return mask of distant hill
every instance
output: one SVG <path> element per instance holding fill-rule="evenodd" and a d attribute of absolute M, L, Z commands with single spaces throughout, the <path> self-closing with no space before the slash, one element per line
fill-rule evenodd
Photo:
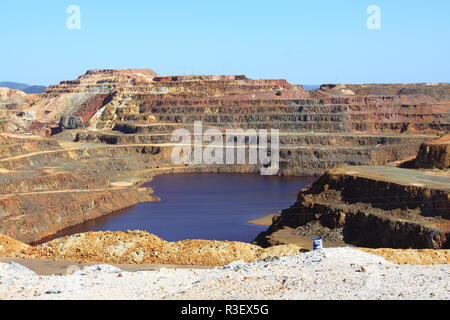
<path fill-rule="evenodd" d="M 27 84 L 12 82 L 0 82 L 0 87 L 6 87 L 11 89 L 20 90 L 26 93 L 31 94 L 36 94 L 41 93 L 47 88 L 44 86 L 37 86 L 35 85 L 31 86 Z"/>

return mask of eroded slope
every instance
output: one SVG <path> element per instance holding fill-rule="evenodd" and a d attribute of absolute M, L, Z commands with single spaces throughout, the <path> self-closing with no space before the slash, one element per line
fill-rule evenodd
<path fill-rule="evenodd" d="M 313 184 L 301 191 L 295 204 L 275 216 L 271 227 L 257 238 L 256 243 L 267 247 L 280 242 L 276 233 L 287 227 L 301 231 L 303 227 L 317 224 L 332 236 L 336 232 L 342 235 L 345 242 L 359 246 L 378 248 L 428 248 L 441 249 L 450 247 L 450 176 L 432 172 L 428 172 L 391 167 L 358 167 L 344 166 L 329 171 Z M 325 240 L 330 235 L 324 233 Z"/>

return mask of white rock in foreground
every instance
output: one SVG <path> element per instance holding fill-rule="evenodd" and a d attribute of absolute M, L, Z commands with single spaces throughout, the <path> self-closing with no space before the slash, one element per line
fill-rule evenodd
<path fill-rule="evenodd" d="M 380 257 L 350 248 L 335 248 L 312 252 L 296 256 L 271 259 L 250 263 L 237 262 L 225 267 L 210 269 L 162 269 L 158 271 L 128 273 L 111 266 L 94 266 L 69 276 L 42 277 L 19 271 L 11 271 L 11 267 L 0 264 L 0 298 L 7 299 L 193 299 L 197 300 L 218 299 L 382 299 L 450 299 L 450 265 L 431 266 L 395 265 Z"/>

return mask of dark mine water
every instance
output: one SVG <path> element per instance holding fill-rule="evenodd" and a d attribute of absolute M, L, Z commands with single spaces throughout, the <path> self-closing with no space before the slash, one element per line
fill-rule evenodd
<path fill-rule="evenodd" d="M 224 240 L 250 242 L 262 231 L 268 227 L 246 224 L 246 222 L 276 212 L 293 204 L 300 189 L 311 183 L 314 179 L 301 177 L 266 177 L 257 175 L 227 174 L 174 174 L 156 177 L 149 185 L 155 190 L 155 195 L 161 198 L 161 203 L 142 203 L 116 213 L 87 222 L 60 232 L 57 236 L 93 231 L 113 231 L 142 230 L 147 231 L 169 241 L 175 241 L 191 239 Z"/>

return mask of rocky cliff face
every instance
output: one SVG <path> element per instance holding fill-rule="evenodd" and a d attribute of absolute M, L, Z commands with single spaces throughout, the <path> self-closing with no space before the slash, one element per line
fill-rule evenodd
<path fill-rule="evenodd" d="M 35 111 L 37 118 L 40 122 L 49 123 L 57 123 L 61 116 L 78 116 L 87 121 L 103 106 L 107 103 L 116 89 L 121 88 L 132 87 L 150 79 L 158 74 L 149 69 L 130 69 L 128 70 L 91 70 L 77 79 L 72 81 L 64 81 L 59 84 L 48 87 L 45 92 L 32 102 L 30 110 Z"/>
<path fill-rule="evenodd" d="M 202 121 L 206 128 L 279 129 L 281 133 L 281 174 L 292 175 L 319 175 L 339 164 L 370 165 L 381 165 L 415 155 L 422 143 L 433 139 L 450 128 L 450 102 L 445 100 L 450 93 L 450 86 L 445 84 L 411 85 L 324 85 L 320 90 L 306 91 L 283 80 L 252 80 L 242 76 L 156 76 L 151 70 L 93 70 L 73 81 L 64 81 L 58 85 L 49 87 L 31 106 L 40 122 L 54 127 L 53 132 L 69 129 L 84 128 L 77 131 L 76 141 L 115 144 L 150 143 L 165 144 L 164 148 L 170 148 L 170 133 L 177 128 L 192 128 L 194 121 Z M 250 172 L 258 170 L 251 167 Z"/>
<path fill-rule="evenodd" d="M 23 112 L 24 109 L 28 108 L 29 104 L 37 95 L 30 95 L 18 90 L 0 87 L 0 132 L 24 132 L 35 119 L 33 112 Z"/>
<path fill-rule="evenodd" d="M 346 167 L 337 168 L 328 172 L 310 186 L 301 191 L 295 204 L 277 215 L 268 231 L 260 235 L 256 241 L 260 245 L 269 246 L 278 241 L 272 237 L 277 231 L 287 227 L 295 229 L 315 222 L 331 233 L 339 229 L 347 243 L 360 246 L 390 248 L 432 248 L 437 249 L 450 248 L 450 176 L 434 173 L 390 167 Z"/>

